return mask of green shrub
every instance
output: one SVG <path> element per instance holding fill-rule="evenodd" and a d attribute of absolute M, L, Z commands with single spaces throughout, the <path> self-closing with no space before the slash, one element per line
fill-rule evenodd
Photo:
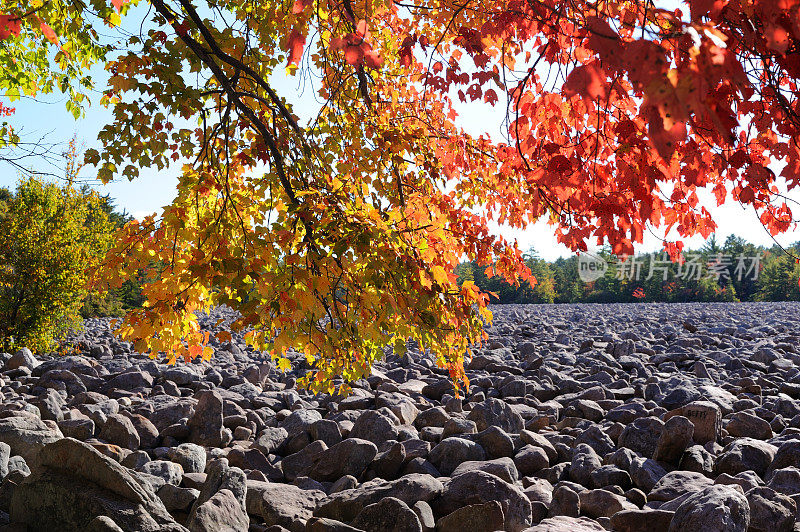
<path fill-rule="evenodd" d="M 113 227 L 96 194 L 88 191 L 78 192 L 71 188 L 45 183 L 35 178 L 29 178 L 22 181 L 13 195 L 5 201 L 0 216 L 0 338 L 6 350 L 23 345 L 37 351 L 45 351 L 53 347 L 54 340 L 79 323 L 78 313 L 88 292 L 89 278 L 98 266 L 111 241 Z"/>

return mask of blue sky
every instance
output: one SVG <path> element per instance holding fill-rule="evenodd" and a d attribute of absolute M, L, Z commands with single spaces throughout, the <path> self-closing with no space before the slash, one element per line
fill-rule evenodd
<path fill-rule="evenodd" d="M 6 98 L 0 98 L 2 104 L 16 108 L 16 113 L 6 120 L 27 139 L 31 140 L 44 136 L 47 142 L 64 144 L 75 135 L 83 149 L 91 148 L 102 149 L 96 135 L 111 118 L 110 111 L 99 106 L 99 91 L 93 94 L 94 104 L 89 107 L 85 117 L 76 121 L 64 106 L 64 97 L 58 94 L 38 99 L 27 98 L 11 102 Z M 107 185 L 96 185 L 97 191 L 113 196 L 117 206 L 138 217 L 158 211 L 173 200 L 180 164 L 163 171 L 143 169 L 139 178 L 132 182 L 120 180 Z M 757 244 L 772 245 L 773 241 L 761 225 L 752 209 L 745 210 L 738 204 L 730 203 L 721 207 L 711 208 L 715 203 L 710 194 L 700 193 L 701 202 L 709 208 L 718 225 L 717 238 L 722 241 L 728 234 L 735 234 Z M 549 260 L 572 254 L 567 248 L 557 243 L 551 227 L 542 220 L 523 231 L 496 226 L 498 233 L 511 240 L 516 239 L 523 250 L 534 247 L 541 256 Z M 460 108 L 462 126 L 472 134 L 488 133 L 494 136 L 499 135 L 505 107 L 493 108 L 485 104 L 471 103 Z M 280 92 L 295 104 L 295 111 L 300 115 L 310 116 L 317 105 L 309 88 L 302 89 L 296 80 L 278 74 L 272 81 Z M 8 164 L 0 164 L 0 186 L 13 188 L 19 177 L 17 170 Z M 661 248 L 661 238 L 646 234 L 644 243 L 636 251 L 651 251 Z M 800 239 L 800 231 L 796 230 L 776 237 L 783 246 Z M 55 171 L 52 166 L 43 161 L 31 159 L 25 165 L 40 171 Z M 107 77 L 101 68 L 95 68 L 92 73 L 97 87 L 103 89 Z M 687 247 L 697 247 L 703 243 L 699 236 L 686 241 Z M 125 20 L 137 20 L 135 27 L 138 32 L 141 7 Z M 93 168 L 87 167 L 81 173 L 82 177 L 93 179 Z M 800 201 L 800 194 L 794 193 L 792 198 Z M 794 205 L 793 210 L 800 212 L 798 206 Z"/>

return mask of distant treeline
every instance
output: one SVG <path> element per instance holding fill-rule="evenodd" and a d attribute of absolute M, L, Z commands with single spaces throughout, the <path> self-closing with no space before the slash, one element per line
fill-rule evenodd
<path fill-rule="evenodd" d="M 713 235 L 701 249 L 684 251 L 684 262 L 672 263 L 665 253 L 652 253 L 632 256 L 623 261 L 606 249 L 592 254 L 594 262 L 607 269 L 602 276 L 595 274 L 585 264 L 586 260 L 574 256 L 549 262 L 540 258 L 533 249 L 526 256 L 526 262 L 537 281 L 533 286 L 525 281 L 515 288 L 499 276 L 487 277 L 487 267 L 466 261 L 455 268 L 460 283 L 472 279 L 481 289 L 494 293 L 490 299 L 495 303 L 657 302 L 724 301 L 777 301 L 800 300 L 800 266 L 795 258 L 800 256 L 800 241 L 788 248 L 756 246 L 739 237 L 729 236 L 722 245 Z M 578 272 L 583 261 L 582 277 Z"/>

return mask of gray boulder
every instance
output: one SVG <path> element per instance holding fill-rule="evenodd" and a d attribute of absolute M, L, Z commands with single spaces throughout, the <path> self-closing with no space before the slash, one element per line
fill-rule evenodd
<path fill-rule="evenodd" d="M 724 447 L 717 460 L 715 468 L 717 473 L 727 473 L 733 475 L 750 469 L 763 478 L 776 455 L 777 448 L 769 443 L 751 438 L 740 438 L 733 441 Z"/>
<path fill-rule="evenodd" d="M 187 524 L 187 528 L 192 532 L 237 532 L 247 530 L 249 526 L 249 518 L 247 514 L 242 508 L 235 495 L 227 489 L 223 489 L 212 496 L 209 500 L 198 506 L 192 514 Z"/>
<path fill-rule="evenodd" d="M 483 402 L 475 405 L 467 416 L 468 420 L 475 422 L 478 431 L 483 431 L 491 426 L 495 426 L 507 433 L 518 433 L 524 429 L 524 421 L 520 414 L 516 413 L 510 406 L 503 401 L 495 398 L 489 398 Z"/>
<path fill-rule="evenodd" d="M 683 471 L 674 471 L 666 474 L 656 483 L 648 495 L 648 501 L 670 501 L 684 494 L 698 492 L 713 484 L 712 480 L 700 473 Z"/>
<path fill-rule="evenodd" d="M 32 369 L 36 368 L 40 363 L 34 356 L 30 350 L 30 349 L 23 347 L 15 352 L 7 362 L 6 362 L 4 370 L 7 371 L 16 369 L 23 366 Z"/>
<path fill-rule="evenodd" d="M 378 479 L 363 483 L 356 488 L 337 492 L 326 498 L 314 512 L 315 516 L 334 519 L 344 522 L 350 522 L 359 514 L 364 507 L 377 502 L 386 497 L 395 497 L 410 506 L 419 501 L 430 502 L 442 493 L 443 487 L 442 483 L 434 477 L 424 474 L 409 474 L 393 481 Z M 480 472 L 501 482 L 499 478 Z"/>
<path fill-rule="evenodd" d="M 367 506 L 361 511 L 352 523 L 353 526 L 366 532 L 423 532 L 422 526 L 416 514 L 405 502 L 393 497 L 386 497 L 380 501 Z"/>
<path fill-rule="evenodd" d="M 750 510 L 748 501 L 739 486 L 714 485 L 688 497 L 684 501 L 677 509 L 669 527 L 669 532 L 746 532 L 750 524 Z"/>
<path fill-rule="evenodd" d="M 437 531 L 442 532 L 462 532 L 466 530 L 485 530 L 489 531 L 502 530 L 504 526 L 504 516 L 502 507 L 500 503 L 496 501 L 491 501 L 486 503 L 476 504 L 464 506 L 441 518 L 436 524 Z"/>
<path fill-rule="evenodd" d="M 305 490 L 293 485 L 255 481 L 247 481 L 247 494 L 246 507 L 249 514 L 260 517 L 267 526 L 277 525 L 288 529 L 295 530 L 301 526 L 305 526 L 320 503 L 326 497 L 325 492 L 317 490 Z"/>
<path fill-rule="evenodd" d="M 797 511 L 797 505 L 795 500 L 768 487 L 763 486 L 751 489 L 746 495 L 750 510 L 750 525 L 749 532 L 789 532 L 793 530 Z"/>
<path fill-rule="evenodd" d="M 468 461 L 461 464 L 453 471 L 451 476 L 454 477 L 472 471 L 483 471 L 494 475 L 511 484 L 515 483 L 518 479 L 519 475 L 517 468 L 514 461 L 506 457 L 485 461 Z"/>
<path fill-rule="evenodd" d="M 211 461 L 208 465 L 206 480 L 190 512 L 190 523 L 195 514 L 201 506 L 211 499 L 214 495 L 224 490 L 228 491 L 236 500 L 242 513 L 246 513 L 246 495 L 247 489 L 246 482 L 246 478 L 243 471 L 238 468 L 229 466 L 228 461 L 224 458 L 219 458 Z M 224 499 L 228 499 L 227 494 Z"/>
<path fill-rule="evenodd" d="M 682 416 L 673 416 L 664 423 L 663 429 L 657 443 L 653 456 L 654 460 L 677 464 L 680 460 L 687 447 L 691 445 L 694 431 L 694 425 L 689 419 Z"/>
<path fill-rule="evenodd" d="M 140 437 L 130 419 L 120 414 L 110 414 L 107 418 L 100 431 L 99 438 L 107 442 L 129 450 L 138 450 L 140 443 Z"/>
<path fill-rule="evenodd" d="M 398 430 L 395 416 L 385 408 L 380 410 L 367 410 L 356 420 L 349 434 L 349 438 L 356 438 L 369 441 L 373 443 L 378 444 L 390 440 L 396 440 L 398 435 Z"/>
<path fill-rule="evenodd" d="M 431 451 L 428 458 L 431 463 L 444 475 L 449 475 L 462 463 L 468 461 L 481 461 L 485 459 L 485 453 L 482 447 L 476 443 L 462 438 L 455 437 L 451 437 L 443 440 L 436 445 Z"/>
<path fill-rule="evenodd" d="M 592 472 L 601 467 L 602 463 L 599 457 L 592 447 L 586 444 L 580 444 L 574 450 L 569 472 L 571 480 L 585 486 L 589 486 Z"/>
<path fill-rule="evenodd" d="M 211 390 L 204 390 L 197 394 L 198 402 L 194 412 L 188 423 L 191 431 L 190 440 L 195 443 L 203 446 L 212 447 L 222 447 L 227 443 L 223 429 L 223 402 L 222 398 L 218 392 Z"/>
<path fill-rule="evenodd" d="M 65 438 L 45 446 L 39 453 L 31 475 L 24 479 L 13 491 L 9 513 L 13 522 L 22 523 L 35 530 L 46 530 L 79 531 L 86 530 L 97 516 L 106 516 L 124 530 L 171 532 L 187 530 L 172 519 L 161 501 L 145 484 L 138 482 L 128 470 L 112 459 L 103 455 L 88 444 L 69 438 Z"/>
<path fill-rule="evenodd" d="M 21 414 L 0 419 L 0 442 L 10 445 L 12 455 L 19 455 L 30 462 L 44 446 L 62 439 L 63 435 L 55 423 L 43 421 L 31 414 Z"/>
<path fill-rule="evenodd" d="M 652 458 L 654 454 L 665 425 L 660 419 L 653 417 L 643 417 L 634 420 L 631 424 L 627 425 L 619 437 L 618 446 L 627 448 L 647 458 Z"/>
<path fill-rule="evenodd" d="M 307 476 L 319 481 L 335 481 L 344 476 L 349 475 L 359 478 L 376 456 L 378 452 L 376 445 L 369 441 L 353 438 L 348 438 L 319 453 L 315 459 L 315 463 Z"/>
<path fill-rule="evenodd" d="M 514 485 L 509 484 L 494 475 L 481 471 L 471 471 L 450 479 L 445 485 L 441 496 L 431 504 L 436 515 L 445 516 L 464 506 L 496 501 L 501 504 L 505 521 L 504 531 L 517 532 L 530 526 L 532 522 L 531 513 L 531 504 L 523 491 Z"/>
<path fill-rule="evenodd" d="M 538 524 L 525 530 L 525 532 L 605 532 L 606 530 L 597 522 L 585 517 L 556 516 L 545 519 Z"/>

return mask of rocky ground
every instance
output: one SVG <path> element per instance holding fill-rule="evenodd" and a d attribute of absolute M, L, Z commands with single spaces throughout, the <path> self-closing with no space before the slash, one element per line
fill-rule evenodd
<path fill-rule="evenodd" d="M 387 360 L 347 398 L 315 397 L 294 388 L 296 374 L 278 372 L 266 357 L 246 348 L 240 338 L 217 347 L 213 362 L 168 366 L 136 353 L 110 335 L 107 320 L 90 320 L 75 341 L 75 355 L 38 359 L 25 350 L 2 355 L 0 425 L 0 530 L 271 531 L 595 531 L 800 531 L 796 521 L 800 483 L 800 304 L 589 305 L 496 307 L 489 343 L 467 363 L 472 387 L 463 399 L 455 397 L 444 373 L 412 347 L 408 358 Z M 202 319 L 212 331 L 222 311 Z"/>

